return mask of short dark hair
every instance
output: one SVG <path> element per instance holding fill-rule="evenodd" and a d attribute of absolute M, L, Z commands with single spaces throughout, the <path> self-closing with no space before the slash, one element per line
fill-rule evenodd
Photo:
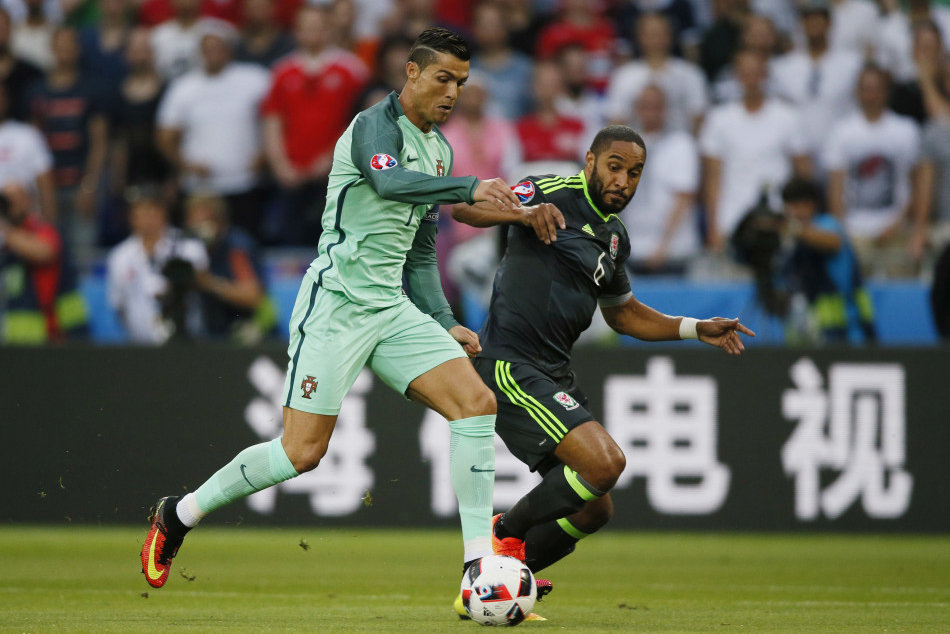
<path fill-rule="evenodd" d="M 646 152 L 645 143 L 640 134 L 628 126 L 624 125 L 609 125 L 600 130 L 596 135 L 591 144 L 590 150 L 596 156 L 608 148 L 614 141 L 631 142 L 639 146 Z"/>
<path fill-rule="evenodd" d="M 781 192 L 783 202 L 787 203 L 794 202 L 809 201 L 814 203 L 816 207 L 821 208 L 822 196 L 820 188 L 816 182 L 810 179 L 799 177 L 795 177 L 786 183 Z"/>
<path fill-rule="evenodd" d="M 414 42 L 410 51 L 408 61 L 416 63 L 422 71 L 435 60 L 437 53 L 447 53 L 463 61 L 470 61 L 470 50 L 467 41 L 458 34 L 445 28 L 435 27 L 423 31 Z"/>

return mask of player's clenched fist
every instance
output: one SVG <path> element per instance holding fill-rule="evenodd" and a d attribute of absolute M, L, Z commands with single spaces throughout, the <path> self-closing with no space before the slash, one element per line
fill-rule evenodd
<path fill-rule="evenodd" d="M 501 178 L 485 180 L 480 181 L 474 193 L 474 202 L 480 202 L 484 201 L 494 205 L 499 209 L 503 210 L 508 209 L 513 209 L 519 206 L 520 202 L 516 195 L 512 192 L 508 184 Z"/>
<path fill-rule="evenodd" d="M 540 203 L 540 204 L 521 208 L 522 213 L 521 220 L 522 224 L 533 228 L 538 238 L 548 245 L 557 240 L 557 228 L 566 229 L 563 213 L 552 203 Z"/>

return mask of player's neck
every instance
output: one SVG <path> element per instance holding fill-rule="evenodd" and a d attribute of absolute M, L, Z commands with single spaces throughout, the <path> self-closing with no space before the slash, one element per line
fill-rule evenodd
<path fill-rule="evenodd" d="M 418 113 L 414 107 L 413 93 L 407 84 L 401 92 L 398 98 L 399 103 L 403 110 L 405 115 L 410 122 L 424 133 L 432 131 L 433 123 L 427 121 Z"/>

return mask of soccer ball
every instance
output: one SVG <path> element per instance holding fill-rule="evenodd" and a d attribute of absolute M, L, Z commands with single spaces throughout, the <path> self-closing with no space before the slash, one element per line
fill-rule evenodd
<path fill-rule="evenodd" d="M 522 562 L 512 557 L 493 555 L 482 558 L 473 563 L 463 576 L 461 587 L 462 601 L 470 617 L 475 621 L 483 625 L 517 625 L 531 613 L 537 597 L 537 591 L 534 577 L 530 569 Z"/>

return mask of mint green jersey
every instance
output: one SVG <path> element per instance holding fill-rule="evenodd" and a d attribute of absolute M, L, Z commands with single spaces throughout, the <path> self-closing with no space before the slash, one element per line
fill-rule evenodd
<path fill-rule="evenodd" d="M 474 176 L 451 177 L 452 149 L 437 127 L 425 134 L 409 121 L 399 103 L 395 92 L 380 103 L 358 114 L 336 144 L 318 253 L 308 272 L 318 285 L 346 295 L 352 302 L 371 307 L 387 307 L 401 300 L 405 272 L 411 298 L 423 312 L 430 314 L 446 327 L 455 325 L 439 284 L 435 251 L 435 235 L 439 204 L 472 203 L 478 181 Z"/>

